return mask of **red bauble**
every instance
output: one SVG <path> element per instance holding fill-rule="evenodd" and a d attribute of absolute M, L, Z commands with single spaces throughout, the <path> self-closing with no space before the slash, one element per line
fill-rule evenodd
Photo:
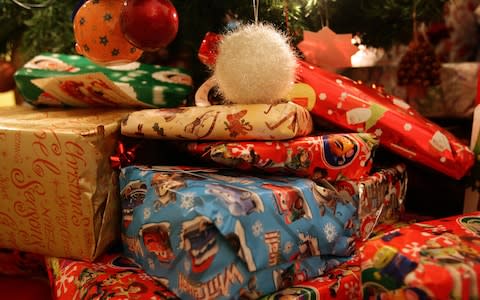
<path fill-rule="evenodd" d="M 0 60 L 0 92 L 6 92 L 11 90 L 15 87 L 15 83 L 14 78 L 15 68 L 13 64 L 9 62 L 2 60 Z"/>
<path fill-rule="evenodd" d="M 121 18 L 121 27 L 124 34 L 129 42 L 138 48 L 148 51 L 154 51 L 167 46 L 168 44 L 172 42 L 176 35 L 178 30 L 178 18 L 176 10 L 172 3 L 168 0 L 128 0 L 122 11 Z"/>

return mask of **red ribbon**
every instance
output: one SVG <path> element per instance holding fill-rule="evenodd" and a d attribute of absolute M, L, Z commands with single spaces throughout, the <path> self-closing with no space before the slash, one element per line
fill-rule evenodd
<path fill-rule="evenodd" d="M 128 149 L 122 141 L 119 141 L 117 145 L 117 151 L 116 155 L 111 155 L 110 160 L 112 168 L 117 169 L 133 164 L 135 160 L 136 156 L 136 152 L 137 150 L 140 146 L 140 144 L 137 144 L 132 147 Z"/>

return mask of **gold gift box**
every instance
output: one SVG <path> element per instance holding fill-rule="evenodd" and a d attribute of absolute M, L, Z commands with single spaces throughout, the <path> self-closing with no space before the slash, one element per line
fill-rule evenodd
<path fill-rule="evenodd" d="M 109 158 L 115 151 L 121 120 L 129 112 L 124 110 L 109 110 L 75 109 L 71 110 L 53 109 L 36 109 L 18 106 L 0 108 L 0 247 L 9 248 L 52 256 L 91 260 L 95 259 L 117 238 L 119 230 L 119 207 L 117 173 L 110 165 Z"/>

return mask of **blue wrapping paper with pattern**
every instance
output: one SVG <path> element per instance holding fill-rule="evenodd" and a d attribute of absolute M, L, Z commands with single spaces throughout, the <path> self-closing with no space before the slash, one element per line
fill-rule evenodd
<path fill-rule="evenodd" d="M 122 238 L 126 255 L 132 257 L 150 274 L 160 279 L 182 299 L 203 299 L 207 298 L 226 299 L 241 297 L 254 298 L 320 275 L 341 261 L 346 260 L 354 248 L 351 234 L 354 223 L 356 208 L 354 203 L 326 197 L 325 188 L 308 179 L 289 177 L 253 177 L 225 170 L 183 168 L 179 167 L 156 167 L 131 166 L 121 169 L 120 184 L 123 212 Z"/>

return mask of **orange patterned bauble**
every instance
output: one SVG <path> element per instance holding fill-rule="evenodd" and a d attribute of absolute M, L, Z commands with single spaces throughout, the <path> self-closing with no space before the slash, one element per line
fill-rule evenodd
<path fill-rule="evenodd" d="M 123 5 L 123 1 L 117 0 L 89 0 L 84 3 L 75 14 L 73 26 L 76 43 L 76 49 L 78 53 L 86 57 L 97 64 L 110 65 L 126 63 L 138 60 L 143 52 L 128 42 L 121 31 L 120 20 L 120 16 Z"/>

